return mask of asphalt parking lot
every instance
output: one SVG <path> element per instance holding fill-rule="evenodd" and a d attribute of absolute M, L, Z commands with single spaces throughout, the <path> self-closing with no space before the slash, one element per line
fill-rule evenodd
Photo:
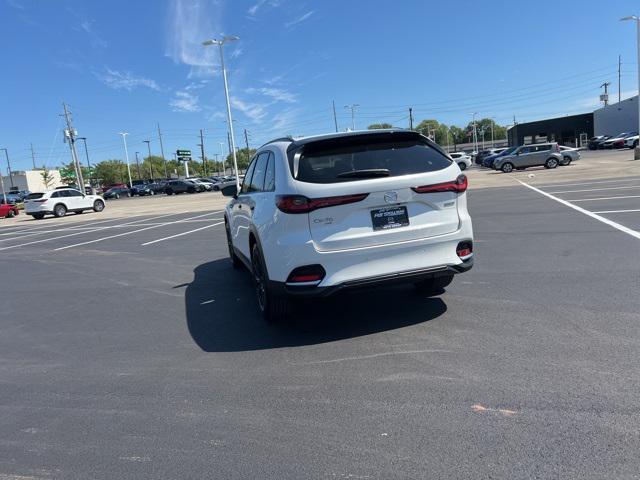
<path fill-rule="evenodd" d="M 640 232 L 640 166 L 625 153 L 585 154 L 581 163 L 552 171 L 533 169 L 511 175 L 471 169 L 469 199 L 476 237 L 476 265 L 437 297 L 425 297 L 404 286 L 347 295 L 298 306 L 291 321 L 271 326 L 259 318 L 248 273 L 231 269 L 222 221 L 223 198 L 217 194 L 110 201 L 105 212 L 34 221 L 23 216 L 0 224 L 0 263 L 3 273 L 0 352 L 0 479 L 283 478 L 391 479 L 402 478 L 636 478 L 640 469 Z"/>

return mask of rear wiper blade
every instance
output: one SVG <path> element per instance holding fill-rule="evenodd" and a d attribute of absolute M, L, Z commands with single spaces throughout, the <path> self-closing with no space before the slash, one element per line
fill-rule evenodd
<path fill-rule="evenodd" d="M 340 173 L 336 176 L 339 178 L 357 178 L 380 177 L 386 177 L 390 175 L 390 171 L 387 169 L 363 169 L 361 170 L 354 170 Z"/>

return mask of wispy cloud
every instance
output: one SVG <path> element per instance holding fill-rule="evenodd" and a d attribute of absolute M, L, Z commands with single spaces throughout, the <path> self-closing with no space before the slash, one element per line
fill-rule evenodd
<path fill-rule="evenodd" d="M 230 57 L 233 59 L 235 59 L 241 56 L 244 52 L 243 48 L 239 47 L 238 47 L 233 50 L 232 51 Z"/>
<path fill-rule="evenodd" d="M 67 6 L 66 9 L 75 19 L 77 23 L 73 28 L 75 30 L 87 34 L 92 46 L 96 47 L 105 48 L 108 44 L 106 40 L 104 40 L 98 32 L 94 25 L 95 21 L 85 16 L 76 9 Z"/>
<path fill-rule="evenodd" d="M 273 7 L 277 7 L 282 4 L 283 0 L 259 0 L 247 10 L 248 17 L 255 17 L 262 8 L 266 5 Z"/>
<path fill-rule="evenodd" d="M 24 5 L 23 5 L 17 0 L 6 0 L 5 3 L 9 6 L 15 9 L 24 11 L 25 9 Z"/>
<path fill-rule="evenodd" d="M 143 77 L 137 77 L 127 71 L 119 71 L 106 68 L 105 72 L 94 72 L 94 75 L 103 83 L 110 88 L 117 90 L 124 90 L 131 91 L 139 87 L 146 88 L 157 91 L 161 90 L 160 86 L 153 80 Z"/>
<path fill-rule="evenodd" d="M 192 67 L 188 78 L 202 78 L 213 75 L 214 71 L 218 70 L 217 56 L 217 49 L 203 46 L 201 42 L 221 31 L 220 22 L 222 7 L 219 2 L 205 2 L 201 0 L 171 0 L 169 12 L 169 34 L 167 44 L 166 55 L 176 63 L 181 63 Z"/>
<path fill-rule="evenodd" d="M 267 114 L 266 110 L 265 105 L 245 101 L 237 97 L 233 96 L 231 98 L 231 103 L 232 107 L 243 113 L 247 117 L 254 122 L 257 122 L 263 119 Z"/>
<path fill-rule="evenodd" d="M 313 9 L 289 22 L 287 22 L 284 24 L 286 28 L 290 28 L 299 24 L 305 21 L 311 17 L 315 12 Z"/>
<path fill-rule="evenodd" d="M 264 87 L 262 88 L 250 88 L 246 90 L 247 93 L 254 94 L 260 94 L 270 98 L 276 101 L 288 103 L 295 103 L 298 101 L 296 95 L 283 89 L 275 88 L 270 88 Z"/>
<path fill-rule="evenodd" d="M 169 103 L 173 111 L 180 112 L 197 112 L 201 110 L 201 108 L 199 105 L 199 97 L 190 93 L 187 91 L 182 90 L 175 92 L 175 96 Z"/>

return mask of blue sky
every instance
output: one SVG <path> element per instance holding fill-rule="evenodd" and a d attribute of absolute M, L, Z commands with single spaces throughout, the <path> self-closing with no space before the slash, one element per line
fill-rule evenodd
<path fill-rule="evenodd" d="M 253 147 L 275 136 L 321 133 L 334 130 L 331 102 L 336 102 L 340 130 L 350 126 L 350 115 L 343 105 L 357 103 L 356 128 L 383 121 L 399 126 L 408 126 L 408 108 L 413 105 L 416 121 L 430 117 L 446 123 L 466 125 L 473 110 L 502 124 L 510 123 L 514 114 L 518 121 L 589 111 L 598 106 L 599 85 L 610 80 L 612 97 L 617 97 L 617 57 L 623 55 L 622 96 L 635 94 L 637 74 L 634 24 L 618 22 L 621 16 L 639 13 L 637 1 L 593 2 L 540 0 L 536 2 L 388 0 L 314 1 L 280 0 L 172 0 L 160 1 L 0 0 L 2 85 L 3 110 L 0 146 L 8 148 L 14 170 L 31 168 L 30 142 L 34 144 L 37 165 L 55 166 L 69 161 L 69 152 L 61 137 L 62 100 L 70 105 L 79 135 L 87 137 L 92 161 L 124 157 L 119 131 L 128 131 L 129 152 L 146 155 L 145 139 L 151 140 L 152 153 L 159 154 L 156 124 L 161 124 L 166 156 L 180 147 L 197 151 L 199 129 L 204 129 L 207 156 L 212 158 L 226 139 L 225 106 L 217 50 L 200 46 L 201 41 L 222 33 L 239 35 L 241 40 L 225 48 L 237 142 L 243 143 L 243 131 L 246 127 Z"/>

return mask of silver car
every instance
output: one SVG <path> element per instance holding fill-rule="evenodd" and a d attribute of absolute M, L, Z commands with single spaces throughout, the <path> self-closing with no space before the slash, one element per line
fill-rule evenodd
<path fill-rule="evenodd" d="M 497 170 L 501 170 L 505 173 L 509 173 L 516 169 L 521 170 L 530 167 L 539 166 L 543 166 L 550 169 L 555 168 L 561 163 L 562 159 L 558 143 L 551 143 L 533 144 L 518 147 L 512 154 L 496 158 L 493 164 L 493 168 Z"/>
<path fill-rule="evenodd" d="M 578 150 L 574 148 L 563 146 L 559 146 L 560 152 L 562 156 L 562 159 L 560 163 L 561 166 L 565 166 L 569 165 L 573 161 L 580 160 L 580 154 Z"/>

